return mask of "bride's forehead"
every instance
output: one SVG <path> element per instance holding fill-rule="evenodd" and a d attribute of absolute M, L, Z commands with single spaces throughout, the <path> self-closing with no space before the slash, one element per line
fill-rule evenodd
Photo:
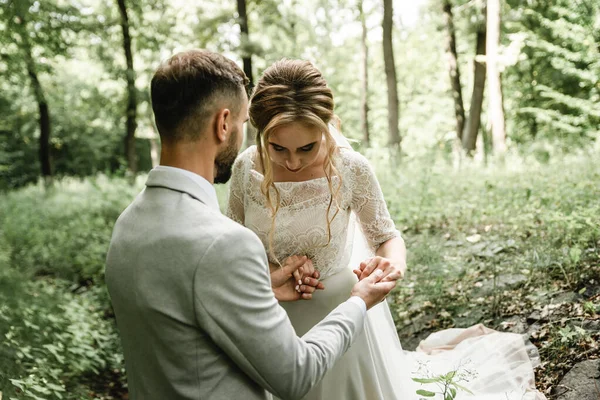
<path fill-rule="evenodd" d="M 274 142 L 283 147 L 301 147 L 314 142 L 319 139 L 322 135 L 321 129 L 317 127 L 299 123 L 288 124 L 283 125 L 273 130 L 269 141 Z"/>

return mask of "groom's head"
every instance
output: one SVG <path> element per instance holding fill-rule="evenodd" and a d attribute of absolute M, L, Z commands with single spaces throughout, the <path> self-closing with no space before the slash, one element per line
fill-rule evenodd
<path fill-rule="evenodd" d="M 219 54 L 205 50 L 192 50 L 176 54 L 161 64 L 151 81 L 151 97 L 155 120 L 163 146 L 171 146 L 183 143 L 200 143 L 204 146 L 215 146 L 216 183 L 226 182 L 231 174 L 231 168 L 242 142 L 243 123 L 247 120 L 248 102 L 246 87 L 248 80 L 245 74 L 234 62 Z"/>

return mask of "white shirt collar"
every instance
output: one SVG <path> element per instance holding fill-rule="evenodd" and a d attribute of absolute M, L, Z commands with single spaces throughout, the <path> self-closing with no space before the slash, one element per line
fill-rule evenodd
<path fill-rule="evenodd" d="M 210 206 L 220 211 L 218 199 L 214 186 L 207 180 L 203 177 L 199 175 L 188 170 L 169 166 L 159 165 L 154 169 L 159 170 L 176 172 L 186 176 L 191 179 L 199 185 L 208 195 L 212 203 Z"/>

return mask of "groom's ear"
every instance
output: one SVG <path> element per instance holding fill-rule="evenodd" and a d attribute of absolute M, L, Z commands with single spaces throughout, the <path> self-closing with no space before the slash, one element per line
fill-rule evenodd
<path fill-rule="evenodd" d="M 232 118 L 232 114 L 230 110 L 225 108 L 219 110 L 216 117 L 215 128 L 214 134 L 219 144 L 227 141 L 231 132 L 230 133 L 231 124 L 233 123 Z"/>

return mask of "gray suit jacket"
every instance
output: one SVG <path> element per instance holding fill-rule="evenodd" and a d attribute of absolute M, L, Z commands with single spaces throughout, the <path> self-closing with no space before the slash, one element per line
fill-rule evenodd
<path fill-rule="evenodd" d="M 210 197 L 190 178 L 175 171 L 152 170 L 149 175 L 145 188 L 119 218 L 115 226 L 107 258 L 106 279 L 123 345 L 131 400 L 225 399 L 268 399 L 270 392 L 283 399 L 301 399 L 349 347 L 364 326 L 364 318 L 359 306 L 348 302 L 340 304 L 330 315 L 301 338 L 297 337 L 285 312 L 278 304 L 271 289 L 266 254 L 260 241 L 254 233 L 224 216 L 211 205 Z"/>

